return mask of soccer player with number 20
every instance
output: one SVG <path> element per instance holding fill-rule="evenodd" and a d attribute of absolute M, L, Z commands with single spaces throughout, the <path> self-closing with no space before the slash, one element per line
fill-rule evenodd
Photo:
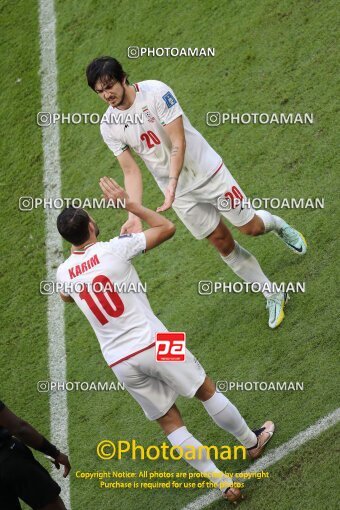
<path fill-rule="evenodd" d="M 284 319 L 284 307 L 288 297 L 285 292 L 275 292 L 255 257 L 233 239 L 230 231 L 222 220 L 222 215 L 243 234 L 257 236 L 273 231 L 295 254 L 304 255 L 307 247 L 304 237 L 281 218 L 265 210 L 254 211 L 251 206 L 241 204 L 246 197 L 243 191 L 224 164 L 221 158 L 202 136 L 190 123 L 171 88 L 160 81 L 148 80 L 130 85 L 127 76 L 119 62 L 111 57 L 100 57 L 90 62 L 86 71 L 88 84 L 109 106 L 101 126 L 101 133 L 105 142 L 116 157 L 124 173 L 125 187 L 132 200 L 142 202 L 142 179 L 140 170 L 131 153 L 131 149 L 141 157 L 165 196 L 163 205 L 158 208 L 159 213 L 172 207 L 184 224 L 197 239 L 207 238 L 220 254 L 223 261 L 243 280 L 250 283 L 260 283 L 269 311 L 269 326 L 275 329 Z M 141 220 L 131 212 L 120 233 L 136 233 L 142 231 Z M 227 198 L 231 207 L 224 211 L 221 205 Z M 144 122 L 134 122 L 134 118 L 142 118 Z M 114 122 L 114 118 L 122 118 L 122 122 Z"/>

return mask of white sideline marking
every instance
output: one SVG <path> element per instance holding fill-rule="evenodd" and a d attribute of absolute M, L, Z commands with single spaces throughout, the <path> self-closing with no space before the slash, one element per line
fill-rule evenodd
<path fill-rule="evenodd" d="M 56 21 L 53 0 L 39 0 L 40 50 L 40 60 L 42 108 L 42 112 L 57 112 L 57 75 L 56 52 L 56 37 L 55 33 Z M 61 381 L 66 381 L 66 359 L 64 325 L 64 310 L 62 301 L 57 294 L 48 296 L 48 309 L 47 313 L 48 325 L 48 336 L 49 374 L 50 380 Z M 42 128 L 44 164 L 44 195 L 46 199 L 61 197 L 61 174 L 59 148 L 59 128 L 57 124 Z M 68 422 L 67 393 L 62 391 L 50 392 L 50 431 L 51 440 L 62 452 L 68 452 Z M 47 208 L 45 210 L 46 242 L 46 280 L 55 280 L 56 267 L 63 261 L 62 252 L 62 241 L 56 229 L 57 210 Z M 62 489 L 61 496 L 68 510 L 70 510 L 70 491 L 69 478 L 64 479 L 61 473 L 53 468 L 53 476 L 58 482 Z"/>
<path fill-rule="evenodd" d="M 250 468 L 245 470 L 244 472 L 254 472 L 261 471 L 276 463 L 290 453 L 297 449 L 305 443 L 321 434 L 321 433 L 334 425 L 340 421 L 340 407 L 298 434 L 288 441 L 280 446 L 268 452 L 266 455 L 254 462 Z M 211 504 L 215 501 L 221 499 L 221 493 L 219 489 L 215 489 L 210 491 L 206 494 L 197 498 L 182 509 L 183 510 L 200 510 Z"/>

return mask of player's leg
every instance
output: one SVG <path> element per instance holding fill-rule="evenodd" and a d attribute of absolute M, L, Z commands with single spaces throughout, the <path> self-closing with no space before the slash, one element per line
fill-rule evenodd
<path fill-rule="evenodd" d="M 223 167 L 209 185 L 211 202 L 229 222 L 241 231 L 250 235 L 259 235 L 265 233 L 268 226 L 267 221 L 270 214 L 266 211 L 262 211 L 258 214 L 254 211 L 245 194 L 226 167 Z M 259 269 L 263 273 L 255 258 L 242 248 L 240 249 L 244 254 L 244 258 L 247 258 L 249 264 L 245 263 L 245 271 L 250 270 L 256 274 L 258 279 L 247 279 L 243 277 L 246 281 L 263 283 L 263 293 L 267 301 L 267 307 L 269 314 L 269 320 L 268 324 L 272 328 L 278 327 L 284 319 L 284 307 L 288 298 L 287 294 L 283 292 L 279 292 L 269 284 L 269 280 L 260 279 L 262 275 L 258 274 Z M 224 262 L 237 264 L 237 259 L 231 257 Z M 236 245 L 233 255 L 237 257 L 238 246 Z M 277 221 L 281 220 L 277 216 Z"/>
<path fill-rule="evenodd" d="M 165 383 L 174 390 L 176 394 L 189 398 L 196 396 L 203 404 L 207 412 L 219 427 L 230 433 L 247 449 L 255 450 L 258 446 L 257 441 L 257 436 L 260 432 L 251 430 L 235 406 L 226 398 L 224 394 L 217 392 L 214 382 L 206 375 L 203 367 L 190 351 L 186 349 L 184 362 L 170 362 L 158 363 L 151 359 L 151 353 L 145 354 L 143 358 L 147 360 L 146 366 L 149 374 Z M 261 439 L 261 445 L 265 435 L 266 440 L 269 433 L 267 429 L 272 427 L 272 422 L 266 422 L 269 423 L 265 433 Z M 182 422 L 176 422 L 177 427 L 182 426 Z M 171 427 L 168 427 L 167 432 L 171 432 Z"/>
<path fill-rule="evenodd" d="M 233 271 L 236 274 L 246 282 L 255 282 L 260 284 L 264 287 L 263 292 L 264 296 L 267 297 L 271 295 L 270 289 L 271 285 L 270 281 L 262 270 L 260 265 L 255 257 L 247 250 L 238 244 L 232 237 L 228 228 L 221 219 L 217 227 L 207 238 L 212 245 L 214 245 L 220 254 L 222 259 Z"/>
<path fill-rule="evenodd" d="M 271 214 L 270 212 L 262 210 L 254 212 L 245 194 L 226 167 L 219 173 L 215 182 L 216 203 L 217 209 L 221 205 L 226 207 L 220 207 L 222 215 L 226 218 L 243 233 L 254 236 L 258 236 L 271 231 L 275 233 L 296 253 L 305 254 L 307 245 L 302 235 L 277 216 Z M 269 315 L 269 327 L 273 329 L 279 326 L 284 318 L 284 307 L 288 300 L 288 295 L 284 292 L 278 292 L 266 284 L 266 292 L 263 293 L 267 301 L 266 305 Z M 220 191 L 223 190 L 222 196 L 225 200 L 221 200 Z"/>
<path fill-rule="evenodd" d="M 208 240 L 213 244 L 220 253 L 222 260 L 240 277 L 245 281 L 250 283 L 255 282 L 262 285 L 262 292 L 267 301 L 267 308 L 269 312 L 269 326 L 273 329 L 279 326 L 284 318 L 284 307 L 288 298 L 287 294 L 283 292 L 278 293 L 272 290 L 272 285 L 270 281 L 264 273 L 256 258 L 247 250 L 234 241 L 231 236 L 229 230 L 221 219 L 217 228 L 208 236 Z"/>
<path fill-rule="evenodd" d="M 243 233 L 248 235 L 255 236 L 261 235 L 272 231 L 293 251 L 297 254 L 303 255 L 306 251 L 307 245 L 303 235 L 286 223 L 283 219 L 276 215 L 271 214 L 269 211 L 263 210 L 254 211 L 249 201 L 237 182 L 225 166 L 211 180 L 209 185 L 210 189 L 210 195 L 215 194 L 215 203 L 218 210 L 235 226 Z"/>
<path fill-rule="evenodd" d="M 207 238 L 220 254 L 223 262 L 229 266 L 232 271 L 245 281 L 251 283 L 259 283 L 262 287 L 262 293 L 266 299 L 275 297 L 275 293 L 271 292 L 271 283 L 262 270 L 256 258 L 247 250 L 241 246 L 234 240 L 230 231 L 221 219 L 221 215 L 217 208 L 217 195 L 221 186 L 220 181 L 212 182 L 217 177 L 213 177 L 209 182 L 194 191 L 176 199 L 173 208 L 180 219 L 197 240 Z M 284 299 L 282 305 L 273 308 L 274 313 L 270 311 L 269 327 L 273 328 L 277 327 L 282 322 L 284 315 L 283 311 Z M 255 215 L 250 212 L 244 221 Z M 211 203 L 202 202 L 209 199 Z"/>
<path fill-rule="evenodd" d="M 124 383 L 125 388 L 140 405 L 149 420 L 157 420 L 172 445 L 181 447 L 184 451 L 190 447 L 197 449 L 203 445 L 188 431 L 175 404 L 178 394 L 177 387 L 181 388 L 182 393 L 187 391 L 192 398 L 205 379 L 205 373 L 199 362 L 195 363 L 192 354 L 186 351 L 189 355 L 188 362 L 180 363 L 167 362 L 157 363 L 153 347 L 113 367 L 114 372 L 120 382 Z M 201 455 L 183 459 L 200 472 L 209 473 L 211 481 L 218 485 L 223 495 L 227 488 L 232 484 L 232 480 L 224 475 L 208 457 L 204 448 Z M 183 374 L 184 364 L 186 369 Z M 233 495 L 231 491 L 229 499 Z"/>
<path fill-rule="evenodd" d="M 259 236 L 265 234 L 266 232 L 265 226 L 263 221 L 260 216 L 256 213 L 253 217 L 249 222 L 242 226 L 239 226 L 238 229 L 241 233 L 251 236 Z"/>
<path fill-rule="evenodd" d="M 229 400 L 224 394 L 217 392 L 214 382 L 208 377 L 206 377 L 203 384 L 197 391 L 195 395 L 202 403 L 207 412 L 218 426 L 224 430 L 230 433 L 247 449 L 248 453 L 251 458 L 257 458 L 262 454 L 264 447 L 273 435 L 274 429 L 274 424 L 270 421 L 266 421 L 261 428 L 254 431 L 250 429 L 238 410 Z"/>
<path fill-rule="evenodd" d="M 218 426 L 234 435 L 248 451 L 249 457 L 256 458 L 260 456 L 265 445 L 273 434 L 274 426 L 272 422 L 267 422 L 257 431 L 252 431 L 248 426 L 235 406 L 222 394 L 216 392 L 215 384 L 207 375 L 199 362 L 188 349 L 185 350 L 185 362 L 158 364 L 153 360 L 149 360 L 148 364 L 152 367 L 152 374 L 163 380 L 168 385 L 178 394 L 190 398 L 194 396 L 201 400 L 206 410 Z M 174 406 L 158 420 L 172 445 L 185 448 L 194 445 L 198 448 L 200 444 L 185 427 L 177 408 Z M 207 469 L 214 473 L 213 480 L 221 476 L 218 468 L 208 465 L 209 459 L 203 459 L 204 464 L 187 462 L 201 472 Z M 241 498 L 241 490 L 231 487 L 226 489 L 222 486 L 223 496 L 231 502 Z M 220 479 L 220 483 L 224 480 Z"/>
<path fill-rule="evenodd" d="M 305 254 L 307 249 L 307 244 L 303 235 L 278 216 L 272 214 L 268 211 L 264 210 L 258 210 L 253 218 L 249 222 L 242 226 L 238 227 L 241 232 L 248 235 L 255 236 L 261 235 L 269 232 L 273 232 L 295 253 L 301 255 Z"/>
<path fill-rule="evenodd" d="M 157 419 L 157 421 L 173 447 L 176 447 L 177 451 L 183 455 L 183 459 L 190 465 L 199 472 L 202 473 L 220 489 L 223 496 L 230 501 L 237 501 L 241 496 L 239 489 L 232 488 L 233 481 L 220 470 L 217 467 L 207 454 L 206 450 L 202 447 L 203 445 L 189 432 L 184 423 L 175 403 L 163 416 Z M 185 453 L 190 450 L 190 459 Z M 193 455 L 193 448 L 197 453 Z"/>

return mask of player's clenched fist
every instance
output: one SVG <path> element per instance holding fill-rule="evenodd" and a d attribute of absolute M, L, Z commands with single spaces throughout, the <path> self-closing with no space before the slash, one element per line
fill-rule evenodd
<path fill-rule="evenodd" d="M 129 200 L 129 197 L 127 193 L 123 188 L 119 186 L 117 182 L 113 179 L 105 176 L 100 179 L 99 184 L 103 192 L 104 198 L 107 200 L 113 200 L 116 206 L 118 207 L 121 205 L 116 201 L 119 200 L 125 203 L 125 208 Z"/>

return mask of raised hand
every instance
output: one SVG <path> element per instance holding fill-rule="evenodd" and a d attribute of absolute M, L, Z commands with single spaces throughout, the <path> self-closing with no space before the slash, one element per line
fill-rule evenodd
<path fill-rule="evenodd" d="M 119 207 L 121 205 L 116 201 L 119 200 L 126 203 L 125 204 L 129 201 L 129 197 L 127 193 L 123 188 L 119 186 L 117 182 L 113 179 L 105 176 L 100 179 L 99 184 L 104 196 L 105 200 L 113 200 L 114 204 Z"/>

